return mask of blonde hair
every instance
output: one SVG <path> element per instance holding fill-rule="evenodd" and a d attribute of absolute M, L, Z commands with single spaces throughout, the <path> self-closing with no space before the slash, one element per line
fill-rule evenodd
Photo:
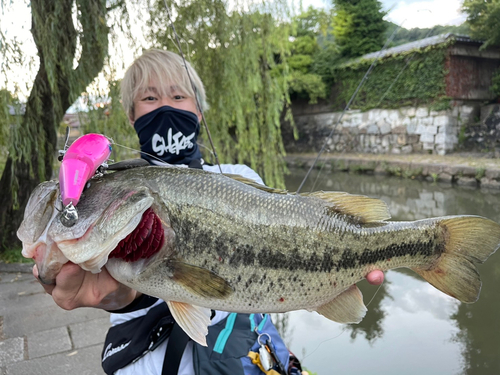
<path fill-rule="evenodd" d="M 188 62 L 184 63 L 182 57 L 175 53 L 158 49 L 146 50 L 139 58 L 138 57 L 127 70 L 121 84 L 121 90 L 122 104 L 129 118 L 134 119 L 134 99 L 151 85 L 151 82 L 155 82 L 159 95 L 164 96 L 169 96 L 173 85 L 178 91 L 191 98 L 195 99 L 197 98 L 202 111 L 208 110 L 203 83 L 198 75 Z M 186 65 L 189 72 L 189 77 L 186 71 Z M 189 78 L 190 75 L 192 83 Z"/>

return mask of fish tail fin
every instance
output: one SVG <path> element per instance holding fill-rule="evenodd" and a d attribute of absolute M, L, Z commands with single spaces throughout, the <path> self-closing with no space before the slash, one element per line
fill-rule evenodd
<path fill-rule="evenodd" d="M 429 269 L 412 269 L 432 285 L 443 292 L 465 303 L 472 303 L 478 300 L 481 287 L 480 276 L 474 263 L 482 263 L 497 250 L 500 244 L 500 225 L 493 221 L 479 216 L 462 216 L 445 218 L 439 221 L 438 225 L 442 230 L 444 238 L 444 251 L 438 259 Z"/>

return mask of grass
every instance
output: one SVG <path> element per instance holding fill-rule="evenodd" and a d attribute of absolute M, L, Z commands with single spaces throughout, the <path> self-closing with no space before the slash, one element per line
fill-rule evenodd
<path fill-rule="evenodd" d="M 484 169 L 486 168 L 476 168 L 476 173 L 475 177 L 478 181 L 482 179 L 485 175 L 486 170 Z"/>
<path fill-rule="evenodd" d="M 0 253 L 0 262 L 9 263 L 34 263 L 32 259 L 28 259 L 24 258 L 21 254 L 21 249 L 8 249 L 1 252 Z"/>

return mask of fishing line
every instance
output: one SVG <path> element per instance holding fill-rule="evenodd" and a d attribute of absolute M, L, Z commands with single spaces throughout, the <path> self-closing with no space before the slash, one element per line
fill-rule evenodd
<path fill-rule="evenodd" d="M 316 186 L 319 180 L 320 176 L 322 176 L 322 172 L 324 165 L 324 163 L 323 163 L 320 168 L 317 175 L 312 187 L 310 191 L 314 191 L 316 190 Z M 322 182 L 324 179 L 325 178 L 322 178 Z"/>
<path fill-rule="evenodd" d="M 347 325 L 343 325 L 342 328 L 341 332 L 337 335 L 331 338 L 321 341 L 313 351 L 302 358 L 302 361 L 314 354 L 320 347 L 320 346 L 329 341 L 331 341 L 338 338 L 339 337 L 345 332 L 347 331 Z"/>
<path fill-rule="evenodd" d="M 204 148 L 206 151 L 210 153 L 212 157 L 216 157 L 215 156 L 211 148 L 208 147 L 201 143 L 198 143 L 198 146 Z M 212 163 L 213 165 L 213 161 L 212 159 Z"/>
<path fill-rule="evenodd" d="M 377 295 L 385 281 L 385 279 L 378 287 L 377 289 L 370 300 L 365 306 L 368 307 L 373 301 L 376 295 Z"/>
<path fill-rule="evenodd" d="M 383 47 L 379 52 L 377 56 L 372 63 L 359 84 L 340 116 L 335 125 L 332 129 L 328 136 L 325 140 L 322 147 L 313 163 L 306 174 L 298 189 L 296 193 L 298 194 L 302 188 L 305 182 L 309 176 L 312 170 L 318 161 L 321 155 L 325 149 L 329 141 L 333 135 L 337 127 L 341 121 L 345 113 L 349 110 L 352 103 L 356 97 L 358 93 L 361 88 L 381 56 L 382 54 L 393 39 L 397 31 L 401 28 L 402 24 L 394 30 L 390 36 L 386 41 Z"/>
<path fill-rule="evenodd" d="M 331 338 L 321 341 L 313 351 L 302 358 L 302 361 L 314 354 L 320 347 L 320 346 L 329 341 L 336 339 L 342 335 L 343 333 L 347 331 L 348 325 L 343 325 L 342 328 L 341 332 L 337 335 Z M 381 284 L 380 284 L 374 294 L 370 300 L 366 305 L 367 308 L 373 301 L 375 297 L 381 288 L 385 281 Z"/>
<path fill-rule="evenodd" d="M 154 155 L 148 153 L 141 150 L 139 150 L 123 145 L 116 143 L 110 138 L 108 137 L 109 141 L 110 139 L 111 144 L 128 150 L 131 151 L 137 152 L 137 153 L 146 155 L 158 161 L 163 165 L 172 165 L 168 163 L 167 163 L 161 159 Z"/>
<path fill-rule="evenodd" d="M 169 25 L 172 29 L 177 43 L 177 47 L 183 60 L 185 69 L 195 95 L 195 99 L 198 110 L 201 115 L 202 121 L 204 125 L 210 144 L 212 148 L 214 157 L 219 168 L 220 173 L 222 174 L 222 171 L 216 150 L 205 118 L 204 113 L 201 107 L 201 104 L 198 97 L 198 92 L 194 84 L 189 71 L 184 54 L 182 51 L 182 49 L 179 38 L 174 25 L 173 20 L 171 16 L 170 10 L 167 4 L 166 0 L 164 0 L 164 4 L 168 15 Z"/>

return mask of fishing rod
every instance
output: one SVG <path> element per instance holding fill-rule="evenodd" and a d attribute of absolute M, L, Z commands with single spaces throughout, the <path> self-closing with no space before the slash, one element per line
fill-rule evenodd
<path fill-rule="evenodd" d="M 201 104 L 198 97 L 198 91 L 193 81 L 187 65 L 186 61 L 176 29 L 166 0 L 164 0 L 164 4 L 167 12 L 169 22 L 169 26 L 172 28 L 176 43 L 177 43 L 177 47 L 182 58 L 187 74 L 189 80 L 191 84 L 193 90 L 195 94 L 195 99 L 198 110 L 201 115 L 202 121 L 204 125 L 212 150 L 215 160 L 221 174 L 222 174 L 222 171 L 218 156 L 209 130 L 207 122 L 205 118 L 204 113 L 201 107 Z"/>
<path fill-rule="evenodd" d="M 344 109 L 336 123 L 327 137 L 324 142 L 322 147 L 318 153 L 313 163 L 309 169 L 296 192 L 298 194 L 301 190 L 308 178 L 312 170 L 317 163 L 321 155 L 326 148 L 329 141 L 333 135 L 337 127 L 341 121 L 345 113 L 349 110 L 352 103 L 366 80 L 387 47 L 393 39 L 397 31 L 401 28 L 402 24 L 394 30 L 390 36 L 386 41 L 383 47 L 379 52 L 360 82 Z"/>

